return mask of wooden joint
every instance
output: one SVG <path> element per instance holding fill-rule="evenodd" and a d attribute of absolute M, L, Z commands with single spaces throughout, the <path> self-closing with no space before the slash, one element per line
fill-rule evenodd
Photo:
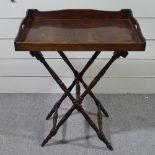
<path fill-rule="evenodd" d="M 128 54 L 128 51 L 125 51 L 121 52 L 121 57 L 126 58 Z"/>
<path fill-rule="evenodd" d="M 78 103 L 81 103 L 79 99 L 75 99 L 77 100 L 73 100 L 75 101 L 73 102 L 76 108 L 81 111 L 82 105 Z M 81 108 L 80 109 L 80 107 L 81 107 Z"/>
<path fill-rule="evenodd" d="M 60 86 L 61 85 L 64 83 L 60 80 L 57 80 L 57 82 Z"/>
<path fill-rule="evenodd" d="M 85 99 L 81 96 L 79 98 L 80 103 L 81 102 Z"/>
<path fill-rule="evenodd" d="M 128 54 L 128 51 L 115 51 L 113 55 L 114 59 L 116 59 L 120 57 L 120 56 L 124 58 L 126 58 Z"/>
<path fill-rule="evenodd" d="M 37 51 L 30 51 L 30 54 L 32 57 L 36 57 L 36 59 L 43 63 L 44 61 L 45 63 L 45 59 L 42 53 Z"/>

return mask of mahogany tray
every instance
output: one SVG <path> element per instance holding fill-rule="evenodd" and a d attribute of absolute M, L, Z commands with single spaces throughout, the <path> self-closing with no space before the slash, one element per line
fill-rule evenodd
<path fill-rule="evenodd" d="M 81 9 L 75 10 L 63 10 L 43 12 L 36 10 L 27 10 L 27 14 L 22 22 L 17 36 L 15 40 L 15 49 L 18 51 L 80 51 L 141 51 L 145 50 L 145 39 L 142 34 L 139 24 L 133 16 L 132 11 L 128 9 L 126 9 L 119 11 L 110 11 L 88 10 Z"/>

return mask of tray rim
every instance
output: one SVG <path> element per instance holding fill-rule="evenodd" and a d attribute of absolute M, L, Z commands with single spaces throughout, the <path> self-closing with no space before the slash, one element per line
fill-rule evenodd
<path fill-rule="evenodd" d="M 146 41 L 142 33 L 140 26 L 138 22 L 134 17 L 131 9 L 122 9 L 118 11 L 106 11 L 102 10 L 86 9 L 68 9 L 49 11 L 40 11 L 36 9 L 28 9 L 25 17 L 22 21 L 19 27 L 19 29 L 16 37 L 14 41 L 15 50 L 18 51 L 32 51 L 36 50 L 45 51 L 55 51 L 55 49 L 65 51 L 88 51 L 92 50 L 111 51 L 116 50 L 123 51 L 127 50 L 128 51 L 144 51 L 146 46 Z M 80 19 L 81 19 L 80 15 L 77 15 L 78 11 L 80 14 L 81 12 L 89 17 L 86 18 L 95 19 L 98 14 L 104 16 L 97 19 L 102 19 L 105 15 L 105 17 L 109 15 L 110 17 L 107 18 L 111 18 L 128 19 L 130 18 L 132 23 L 135 28 L 137 33 L 140 40 L 139 42 L 127 43 L 106 43 L 94 43 L 90 45 L 90 44 L 62 44 L 64 43 L 58 44 L 41 42 L 39 43 L 27 42 L 21 41 L 21 37 L 20 39 L 22 33 L 26 33 L 26 29 L 33 20 L 37 15 L 41 17 L 43 16 L 47 16 L 52 15 L 53 20 L 54 19 L 59 19 L 61 18 L 59 17 L 65 16 L 65 17 L 60 19 Z M 80 46 L 84 47 L 81 50 L 79 47 Z M 74 48 L 75 45 L 77 46 L 78 45 L 78 48 Z M 114 48 L 112 48 L 108 46 L 112 46 Z M 42 47 L 45 46 L 46 44 L 46 47 Z M 134 45 L 134 47 L 131 46 Z M 127 47 L 122 47 L 125 46 Z"/>

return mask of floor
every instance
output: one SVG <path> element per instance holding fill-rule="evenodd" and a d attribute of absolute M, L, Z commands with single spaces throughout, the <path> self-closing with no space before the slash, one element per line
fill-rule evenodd
<path fill-rule="evenodd" d="M 45 118 L 47 114 L 54 104 L 62 94 L 0 94 L 0 155 L 69 155 L 67 154 L 74 155 L 155 155 L 155 95 L 134 95 L 130 94 L 120 95 L 108 95 L 98 94 L 97 96 L 108 111 L 110 118 L 105 118 L 103 115 L 103 130 L 106 136 L 112 144 L 114 148 L 114 151 L 109 151 L 106 147 L 97 137 L 94 131 L 89 126 L 81 115 L 76 110 L 54 138 L 50 140 L 46 146 L 42 148 L 40 145 L 43 139 L 48 133 L 52 127 L 52 119 L 47 121 Z M 88 95 L 83 105 L 94 121 L 96 122 L 96 108 L 91 98 Z M 62 105 L 59 114 L 61 118 L 65 111 L 72 105 L 69 99 L 66 99 Z"/>

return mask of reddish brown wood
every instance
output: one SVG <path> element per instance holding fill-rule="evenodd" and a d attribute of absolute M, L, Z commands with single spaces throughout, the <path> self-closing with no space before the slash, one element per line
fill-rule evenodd
<path fill-rule="evenodd" d="M 75 77 L 75 80 L 79 80 L 81 82 L 85 89 L 87 89 L 88 86 L 87 85 L 82 78 L 84 74 L 86 71 L 95 60 L 100 53 L 100 51 L 96 51 L 93 55 L 89 60 L 85 66 L 84 66 L 83 70 L 79 73 L 77 71 L 71 63 L 67 57 L 63 52 L 59 52 L 60 55 L 67 65 L 69 66 L 73 73 Z M 110 117 L 109 116 L 107 112 L 104 108 L 101 103 L 95 96 L 91 90 L 90 89 L 89 94 L 93 99 L 94 101 L 97 106 L 100 105 L 101 109 L 103 113 L 103 115 L 104 113 L 106 117 Z"/>
<path fill-rule="evenodd" d="M 136 19 L 134 18 L 131 10 L 111 11 L 85 10 L 61 10 L 57 11 L 41 12 L 37 10 L 28 10 L 27 14 L 22 22 L 17 36 L 15 40 L 15 46 L 16 50 L 31 51 L 30 54 L 43 63 L 46 68 L 54 79 L 64 92 L 63 96 L 60 99 L 54 106 L 48 115 L 47 119 L 54 113 L 53 122 L 53 127 L 50 132 L 48 136 L 43 140 L 42 147 L 56 134 L 58 130 L 61 126 L 69 117 L 75 109 L 79 111 L 82 114 L 89 124 L 96 132 L 100 140 L 102 140 L 111 151 L 113 149 L 111 145 L 106 138 L 102 130 L 102 119 L 101 110 L 108 118 L 108 114 L 100 102 L 95 96 L 91 90 L 105 73 L 115 60 L 121 56 L 125 58 L 128 54 L 127 50 L 128 51 L 138 51 L 145 50 L 145 39 L 142 34 L 140 27 Z M 48 64 L 40 51 L 46 51 L 57 51 L 63 59 L 73 72 L 75 79 L 72 83 L 68 89 L 56 73 Z M 82 78 L 85 72 L 99 55 L 100 51 L 116 51 L 112 57 L 109 61 L 101 70 L 95 77 L 89 85 L 86 84 Z M 88 62 L 80 73 L 76 70 L 62 51 L 88 51 L 93 50 L 97 51 L 89 60 Z M 82 106 L 82 102 L 88 93 L 94 100 L 98 109 L 98 128 L 96 125 L 85 111 Z M 57 122 L 58 116 L 58 110 L 62 102 L 67 96 L 71 99 L 73 105 L 60 120 L 61 121 Z M 76 98 L 70 93 L 72 89 L 76 84 Z M 80 83 L 84 86 L 85 90 L 81 95 L 80 91 Z"/>
<path fill-rule="evenodd" d="M 53 127 L 50 132 L 49 134 L 44 140 L 42 144 L 43 147 L 57 132 L 60 127 L 69 117 L 75 109 L 79 111 L 83 116 L 89 124 L 96 132 L 100 140 L 102 140 L 110 150 L 113 150 L 113 148 L 106 138 L 105 138 L 104 134 L 101 130 L 101 116 L 99 119 L 99 130 L 96 125 L 85 111 L 81 105 L 84 98 L 91 90 L 97 83 L 107 70 L 112 64 L 115 60 L 119 58 L 120 56 L 125 57 L 128 55 L 128 52 L 124 51 L 125 52 L 114 52 L 113 56 L 112 57 L 106 65 L 101 70 L 82 94 L 83 95 L 80 95 L 80 91 L 79 80 L 76 81 L 76 94 L 77 98 L 75 99 L 65 85 L 58 76 L 48 64 L 41 53 L 42 52 L 38 52 L 32 51 L 34 52 L 30 52 L 30 54 L 41 62 L 46 68 L 49 72 L 53 78 L 61 88 L 64 92 L 71 100 L 73 104 L 73 105 L 66 113 L 63 117 L 58 123 L 57 126 L 55 122 L 56 122 L 54 118 L 53 125 Z M 64 60 L 68 61 L 65 57 Z M 62 57 L 66 55 L 62 54 Z M 68 63 L 71 65 L 69 61 Z M 78 77 L 78 74 L 77 75 Z"/>
<path fill-rule="evenodd" d="M 37 10 L 28 10 L 27 14 L 25 18 L 21 24 L 19 32 L 15 41 L 15 46 L 16 50 L 33 51 L 80 51 L 88 51 L 92 50 L 97 51 L 141 51 L 145 49 L 145 40 L 142 34 L 138 23 L 133 16 L 131 10 L 111 11 L 85 10 L 64 10 L 45 12 L 41 12 Z"/>
<path fill-rule="evenodd" d="M 89 60 L 84 67 L 80 73 L 79 74 L 77 70 L 75 70 L 75 69 L 69 60 L 66 56 L 62 51 L 58 51 L 58 52 L 67 65 L 69 66 L 73 73 L 75 77 L 74 81 L 72 83 L 68 89 L 71 93 L 71 91 L 76 83 L 77 80 L 81 80 L 79 81 L 84 85 L 85 89 L 87 86 L 85 82 L 83 81 L 82 77 L 83 75 L 95 60 L 100 53 L 100 51 L 96 51 Z M 60 99 L 54 106 L 49 113 L 46 118 L 48 120 L 53 114 L 55 110 L 55 106 L 60 107 L 60 106 L 63 101 L 67 96 L 67 93 L 64 93 Z M 89 93 L 94 100 L 97 105 L 102 103 L 100 103 L 100 102 L 95 96 L 92 92 L 91 90 L 90 93 Z M 103 107 L 102 105 L 102 111 L 108 118 L 108 113 L 106 111 Z"/>
<path fill-rule="evenodd" d="M 37 52 L 33 51 L 34 52 L 30 52 L 30 54 L 41 62 L 46 68 L 49 72 L 53 78 L 64 92 L 71 100 L 73 104 L 73 105 L 66 113 L 63 117 L 58 123 L 56 126 L 57 117 L 55 117 L 53 123 L 53 127 L 50 132 L 49 134 L 44 140 L 42 144 L 43 147 L 57 132 L 60 127 L 69 117 L 75 109 L 79 111 L 83 116 L 89 124 L 96 132 L 100 140 L 102 140 L 110 150 L 113 150 L 113 148 L 106 138 L 105 137 L 102 131 L 99 130 L 96 125 L 89 116 L 83 108 L 81 104 L 85 96 L 81 95 L 80 94 L 80 87 L 78 79 L 76 82 L 76 96 L 77 96 L 76 100 L 70 92 L 65 85 L 58 76 L 48 64 L 44 58 L 41 52 Z M 115 60 L 121 56 L 121 52 L 115 52 L 113 56 L 105 67 L 101 70 L 97 76 L 98 77 L 96 80 L 96 77 L 93 81 L 99 81 L 99 80 L 110 66 L 114 60 Z M 85 95 L 89 93 L 91 88 L 92 88 L 92 84 L 91 82 L 90 86 L 86 87 L 89 88 L 85 90 L 83 94 Z M 103 72 L 103 74 L 100 73 Z M 94 82 L 96 83 L 98 82 Z"/>

